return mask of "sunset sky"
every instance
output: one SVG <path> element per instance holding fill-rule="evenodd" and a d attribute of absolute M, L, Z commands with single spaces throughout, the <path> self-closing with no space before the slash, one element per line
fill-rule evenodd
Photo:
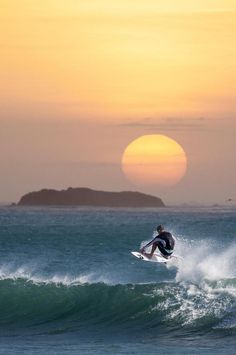
<path fill-rule="evenodd" d="M 0 201 L 16 202 L 26 192 L 43 188 L 61 188 L 85 186 L 97 189 L 118 191 L 123 190 L 136 190 L 160 196 L 169 204 L 195 201 L 202 203 L 223 203 L 229 198 L 236 200 L 236 166 L 235 162 L 236 136 L 236 0 L 164 0 L 0 0 L 0 160 L 1 166 Z M 127 145 L 137 138 L 149 134 L 161 134 L 177 141 L 185 151 L 188 161 L 186 174 L 177 185 L 165 188 L 157 186 L 139 186 L 132 184 L 123 173 L 121 167 L 122 155 Z"/>

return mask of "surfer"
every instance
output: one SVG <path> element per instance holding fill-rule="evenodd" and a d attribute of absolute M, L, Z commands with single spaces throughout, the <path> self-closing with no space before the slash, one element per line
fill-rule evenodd
<path fill-rule="evenodd" d="M 165 258 L 168 258 L 173 252 L 175 244 L 175 241 L 171 233 L 164 230 L 164 227 L 160 224 L 157 228 L 158 235 L 150 242 L 143 247 L 141 248 L 140 252 L 146 256 L 150 259 L 151 259 L 157 247 L 161 253 Z M 145 253 L 145 249 L 152 245 L 151 253 Z"/>

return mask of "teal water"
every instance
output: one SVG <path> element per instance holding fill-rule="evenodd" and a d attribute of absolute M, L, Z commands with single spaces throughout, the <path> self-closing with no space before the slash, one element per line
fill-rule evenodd
<path fill-rule="evenodd" d="M 187 209 L 172 208 L 160 209 L 142 209 L 39 208 L 0 207 L 0 338 L 1 344 L 0 353 L 7 354 L 25 353 L 74 354 L 229 354 L 235 353 L 236 340 L 236 208 L 221 208 L 209 209 L 205 208 Z M 129 252 L 139 248 L 141 243 L 151 239 L 156 225 L 161 223 L 176 236 L 176 254 L 184 257 L 183 262 L 164 265 L 143 262 L 133 257 Z"/>

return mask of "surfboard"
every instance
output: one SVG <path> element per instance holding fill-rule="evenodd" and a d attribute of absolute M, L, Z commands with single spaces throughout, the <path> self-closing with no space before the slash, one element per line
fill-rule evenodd
<path fill-rule="evenodd" d="M 163 263 L 169 262 L 174 259 L 182 259 L 182 258 L 177 256 L 171 255 L 170 257 L 166 258 L 161 255 L 162 254 L 154 253 L 151 259 L 139 252 L 133 251 L 132 250 L 131 254 L 140 259 L 144 261 L 152 262 Z"/>

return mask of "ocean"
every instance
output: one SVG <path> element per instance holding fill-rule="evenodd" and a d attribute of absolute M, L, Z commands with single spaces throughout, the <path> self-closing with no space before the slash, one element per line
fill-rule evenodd
<path fill-rule="evenodd" d="M 156 209 L 56 208 L 0 207 L 0 354 L 207 354 L 236 354 L 236 208 L 181 208 L 177 207 Z M 158 224 L 162 224 L 176 237 L 176 254 L 182 256 L 185 260 L 166 265 L 144 262 L 132 256 L 130 252 L 140 249 L 140 245 L 152 238 L 154 229 Z"/>

